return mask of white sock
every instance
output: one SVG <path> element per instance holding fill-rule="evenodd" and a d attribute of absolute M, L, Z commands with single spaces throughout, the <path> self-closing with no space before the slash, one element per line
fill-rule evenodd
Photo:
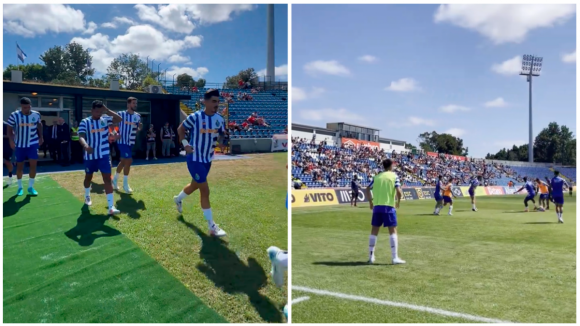
<path fill-rule="evenodd" d="M 277 254 L 276 259 L 280 265 L 287 268 L 288 264 L 288 252 L 286 251 L 281 251 Z"/>
<path fill-rule="evenodd" d="M 390 235 L 390 243 L 391 247 L 392 257 L 394 259 L 398 257 L 398 242 L 397 235 L 396 233 Z"/>
<path fill-rule="evenodd" d="M 126 175 L 124 175 L 123 179 L 124 185 L 128 185 L 128 176 Z"/>
<path fill-rule="evenodd" d="M 17 180 L 18 184 L 18 188 L 22 188 L 22 179 L 19 179 Z"/>
<path fill-rule="evenodd" d="M 369 238 L 369 256 L 373 256 L 375 251 L 375 248 L 377 240 L 377 236 L 373 235 L 370 235 Z"/>
<path fill-rule="evenodd" d="M 188 195 L 182 190 L 178 196 L 177 197 L 178 200 L 181 201 L 187 197 Z"/>
<path fill-rule="evenodd" d="M 208 223 L 208 225 L 210 228 L 213 227 L 214 224 L 212 212 L 211 208 L 207 209 L 202 209 L 203 211 L 204 217 Z"/>
<path fill-rule="evenodd" d="M 116 172 L 114 176 L 114 179 L 115 181 L 118 180 L 118 173 Z"/>
<path fill-rule="evenodd" d="M 90 196 L 90 192 L 91 188 L 89 187 L 90 188 L 85 188 L 85 196 Z"/>
<path fill-rule="evenodd" d="M 111 193 L 106 195 L 109 208 L 110 210 L 114 205 L 113 193 Z"/>
<path fill-rule="evenodd" d="M 35 178 L 34 180 L 34 178 L 30 178 L 29 181 L 29 188 L 32 188 L 34 185 Z"/>
<path fill-rule="evenodd" d="M 453 208 L 452 204 L 449 208 L 449 213 L 451 213 Z"/>
<path fill-rule="evenodd" d="M 476 209 L 476 208 L 475 204 L 472 204 L 472 208 L 475 209 Z"/>

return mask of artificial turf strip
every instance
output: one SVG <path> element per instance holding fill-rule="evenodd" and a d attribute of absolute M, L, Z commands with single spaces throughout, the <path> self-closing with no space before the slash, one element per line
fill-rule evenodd
<path fill-rule="evenodd" d="M 367 203 L 353 209 L 349 205 L 292 209 L 292 285 L 426 307 L 508 321 L 530 323 L 572 323 L 576 321 L 576 197 L 565 195 L 564 224 L 558 224 L 553 203 L 549 211 L 523 213 L 523 196 L 477 197 L 478 212 L 473 212 L 468 198 L 457 198 L 452 216 L 447 215 L 448 209 L 443 209 L 440 216 L 432 216 L 435 200 L 403 201 L 398 212 L 399 254 L 408 264 L 392 266 L 388 230 L 381 230 L 375 250 L 376 260 L 375 265 L 367 266 L 371 211 Z M 307 296 L 311 299 L 292 306 L 292 323 L 321 323 L 408 323 L 469 322 L 458 318 L 449 318 L 404 308 L 378 305 L 316 295 L 294 290 L 292 299 Z"/>
<path fill-rule="evenodd" d="M 157 322 L 172 323 L 227 322 L 223 318 L 204 304 L 176 279 L 120 232 L 110 226 L 106 215 L 94 215 L 73 196 L 49 177 L 38 177 L 35 186 L 40 195 L 36 197 L 15 197 L 16 187 L 4 188 L 4 241 L 4 323 L 35 323 L 40 322 L 57 323 L 66 322 L 85 323 L 89 322 L 112 323 L 146 323 Z"/>

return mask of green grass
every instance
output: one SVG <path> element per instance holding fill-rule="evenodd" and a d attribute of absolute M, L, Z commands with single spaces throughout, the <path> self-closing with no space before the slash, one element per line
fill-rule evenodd
<path fill-rule="evenodd" d="M 277 154 L 253 155 L 251 159 L 243 160 L 214 162 L 208 179 L 210 186 L 214 220 L 228 233 L 228 237 L 222 240 L 207 237 L 207 224 L 200 209 L 198 191 L 184 200 L 184 213 L 181 218 L 176 211 L 173 199 L 191 179 L 185 163 L 132 167 L 129 182 L 134 191 L 133 195 L 115 193 L 116 206 L 122 213 L 115 220 L 111 219 L 107 223 L 130 240 L 180 282 L 206 305 L 230 322 L 283 322 L 283 316 L 281 311 L 287 300 L 286 291 L 277 288 L 269 278 L 270 263 L 265 250 L 273 245 L 283 248 L 288 247 L 287 212 L 284 203 L 287 190 L 287 153 Z M 84 176 L 83 172 L 52 175 L 57 182 L 76 197 L 76 205 L 83 200 L 84 190 L 82 183 Z M 93 206 L 90 211 L 98 215 L 106 213 L 106 200 L 100 175 L 96 173 L 92 191 Z M 102 238 L 94 240 L 98 245 Z"/>
<path fill-rule="evenodd" d="M 107 221 L 107 216 L 93 214 L 70 194 L 49 177 L 39 177 L 35 188 L 44 195 L 37 197 L 18 197 L 14 195 L 15 188 L 4 188 L 3 259 L 4 311 L 4 322 L 12 323 L 65 322 L 85 323 L 172 322 L 188 323 L 201 322 L 226 322 L 223 318 L 206 305 Z"/>
<path fill-rule="evenodd" d="M 454 203 L 454 216 L 447 216 L 447 208 L 438 217 L 432 215 L 434 200 L 404 201 L 398 212 L 399 256 L 407 261 L 406 265 L 392 266 L 388 232 L 385 228 L 379 236 L 376 253 L 376 265 L 367 266 L 371 211 L 366 204 L 358 208 L 338 206 L 293 209 L 292 224 L 292 285 L 441 309 L 454 312 L 514 322 L 573 323 L 576 319 L 576 197 L 565 196 L 564 219 L 566 224 L 558 224 L 553 205 L 550 211 L 523 213 L 523 196 L 478 197 L 478 212 L 471 212 L 469 199 L 463 198 Z M 299 323 L 313 322 L 322 323 L 341 322 L 345 323 L 468 322 L 464 319 L 441 316 L 413 310 L 353 301 L 293 291 L 292 298 L 310 296 L 310 300 L 292 306 L 292 321 Z"/>

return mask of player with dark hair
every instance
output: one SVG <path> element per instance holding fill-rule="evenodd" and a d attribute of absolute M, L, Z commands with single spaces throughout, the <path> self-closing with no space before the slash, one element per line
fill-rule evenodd
<path fill-rule="evenodd" d="M 556 207 L 556 211 L 559 223 L 564 223 L 563 218 L 564 191 L 564 188 L 571 188 L 569 184 L 565 180 L 559 176 L 559 171 L 555 170 L 554 173 L 554 178 L 552 178 L 551 183 L 554 202 Z"/>
<path fill-rule="evenodd" d="M 475 192 L 478 186 L 481 184 L 482 180 L 482 176 L 476 176 L 478 177 L 472 179 L 470 183 L 470 186 L 468 190 L 469 195 L 470 195 L 472 207 L 472 211 L 477 212 L 475 197 Z"/>
<path fill-rule="evenodd" d="M 539 194 L 540 194 L 539 199 L 539 204 L 541 208 L 543 207 L 547 207 L 549 202 L 549 187 L 547 183 L 543 181 L 538 178 L 536 178 L 537 189 Z"/>
<path fill-rule="evenodd" d="M 377 239 L 381 226 L 388 227 L 389 232 L 392 257 L 392 264 L 403 264 L 406 262 L 398 257 L 397 220 L 396 211 L 399 207 L 402 196 L 401 185 L 399 178 L 393 171 L 393 160 L 387 159 L 382 162 L 384 171 L 376 175 L 366 190 L 367 196 L 369 198 L 370 208 L 373 211 L 371 224 L 372 226 L 369 238 L 369 264 L 373 264 L 375 260 L 375 250 Z"/>
<path fill-rule="evenodd" d="M 41 114 L 37 111 L 31 110 L 31 100 L 24 96 L 20 101 L 21 109 L 13 112 L 9 117 L 7 129 L 7 135 L 9 139 L 9 145 L 11 149 L 15 151 L 17 166 L 17 178 L 18 186 L 17 195 L 22 197 L 23 193 L 22 177 L 24 165 L 24 161 L 28 159 L 30 168 L 29 173 L 29 177 L 28 194 L 35 196 L 39 193 L 34 189 L 34 185 L 38 156 L 38 148 L 44 143 L 43 134 L 43 127 L 41 123 Z"/>
<path fill-rule="evenodd" d="M 450 216 L 454 215 L 452 214 L 453 204 L 453 198 L 456 198 L 452 191 L 452 185 L 451 181 L 446 181 L 446 183 L 443 187 L 443 207 L 447 205 L 447 204 L 451 205 L 449 207 L 448 215 Z"/>
<path fill-rule="evenodd" d="M 108 211 L 109 215 L 115 215 L 120 212 L 114 207 L 113 190 L 111 179 L 110 151 L 108 138 L 109 136 L 109 126 L 122 120 L 121 116 L 107 108 L 102 102 L 97 100 L 92 102 L 91 116 L 83 119 L 79 125 L 78 133 L 79 137 L 79 142 L 85 151 L 84 155 L 85 175 L 84 181 L 85 195 L 85 204 L 91 207 L 90 187 L 94 172 L 100 171 L 102 175 L 106 195 L 108 204 Z M 103 113 L 108 114 L 103 117 Z"/>
<path fill-rule="evenodd" d="M 436 200 L 436 204 L 435 208 L 434 215 L 439 215 L 440 210 L 443 208 L 443 199 L 441 195 L 441 184 L 443 177 L 442 175 L 439 175 L 435 186 L 434 199 Z"/>
<path fill-rule="evenodd" d="M 552 202 L 553 202 L 552 194 L 552 190 L 551 183 L 550 179 L 546 176 L 545 178 L 545 182 L 548 187 L 548 200 L 546 200 L 546 210 L 549 210 L 549 203 Z"/>
<path fill-rule="evenodd" d="M 200 190 L 200 201 L 203 214 L 208 224 L 210 235 L 220 237 L 226 236 L 226 232 L 222 230 L 214 223 L 212 211 L 209 198 L 210 192 L 209 186 L 207 180 L 216 146 L 218 135 L 223 135 L 225 131 L 225 119 L 218 113 L 220 95 L 218 90 L 210 89 L 204 95 L 204 104 L 205 108 L 189 115 L 178 128 L 178 133 L 180 141 L 183 145 L 187 154 L 187 166 L 192 178 L 192 182 L 185 186 L 179 195 L 174 197 L 174 202 L 179 213 L 182 213 L 182 200 L 198 189 Z M 187 131 L 189 131 L 190 137 L 189 141 L 184 138 Z"/>
<path fill-rule="evenodd" d="M 117 183 L 119 174 L 122 170 L 124 174 L 123 181 L 123 190 L 127 193 L 132 193 L 132 190 L 129 185 L 128 178 L 132 161 L 132 147 L 135 143 L 137 132 L 141 131 L 142 127 L 141 117 L 139 113 L 136 112 L 138 102 L 136 98 L 130 96 L 127 100 L 127 110 L 117 113 L 123 119 L 119 124 L 119 132 L 120 138 L 117 140 L 118 148 L 120 152 L 120 161 L 117 167 L 112 183 L 115 190 L 118 190 Z"/>
<path fill-rule="evenodd" d="M 524 201 L 525 208 L 525 212 L 529 212 L 528 205 L 528 201 L 532 201 L 534 205 L 534 210 L 538 210 L 534 199 L 536 193 L 535 192 L 534 186 L 532 182 L 528 181 L 527 177 L 524 177 L 523 179 L 525 183 L 520 189 L 515 192 L 516 194 L 523 190 L 525 188 L 528 194 L 525 198 Z"/>

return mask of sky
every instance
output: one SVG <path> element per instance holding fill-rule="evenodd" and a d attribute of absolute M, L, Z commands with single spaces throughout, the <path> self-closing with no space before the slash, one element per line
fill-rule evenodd
<path fill-rule="evenodd" d="M 576 134 L 576 10 L 574 5 L 292 5 L 292 122 L 325 127 L 327 122 L 346 122 L 380 129 L 381 137 L 402 140 L 417 145 L 418 135 L 424 132 L 450 133 L 463 139 L 471 157 L 481 157 L 513 145 L 527 144 L 529 128 L 528 83 L 520 74 L 522 55 L 529 54 L 543 57 L 541 76 L 533 79 L 533 131 L 534 137 L 552 121 L 566 125 Z"/>
<path fill-rule="evenodd" d="M 251 67 L 263 75 L 266 67 L 266 5 L 236 4 L 214 5 L 184 5 L 180 4 L 160 5 L 67 5 L 55 4 L 33 5 L 5 5 L 3 13 L 4 41 L 3 68 L 16 63 L 16 41 L 27 55 L 26 63 L 42 63 L 39 58 L 43 52 L 56 45 L 63 46 L 74 40 L 89 50 L 93 58 L 92 65 L 98 75 L 102 75 L 113 59 L 123 53 L 136 53 L 145 60 L 149 55 L 149 66 L 155 60 L 154 69 L 167 70 L 168 79 L 174 74 L 188 73 L 196 79 L 203 78 L 209 83 L 223 83 L 226 76 L 235 75 L 241 70 Z M 288 28 L 287 5 L 275 5 L 274 14 L 276 80 L 287 81 L 288 39 Z"/>

